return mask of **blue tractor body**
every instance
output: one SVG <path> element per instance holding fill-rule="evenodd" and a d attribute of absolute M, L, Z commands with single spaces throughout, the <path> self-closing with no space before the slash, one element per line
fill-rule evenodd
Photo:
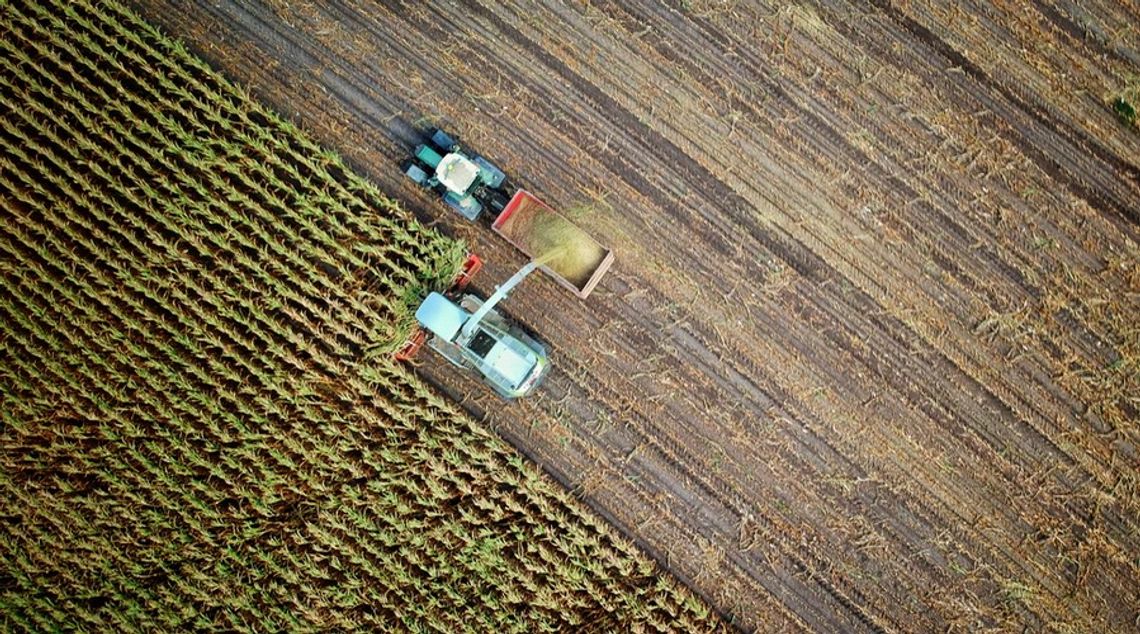
<path fill-rule="evenodd" d="M 418 184 L 439 194 L 445 203 L 469 220 L 476 220 L 483 210 L 489 207 L 497 214 L 505 207 L 510 197 L 507 190 L 505 173 L 483 157 L 464 151 L 452 137 L 440 129 L 435 129 L 424 143 L 416 146 L 412 157 L 405 162 L 403 169 L 405 174 Z"/>

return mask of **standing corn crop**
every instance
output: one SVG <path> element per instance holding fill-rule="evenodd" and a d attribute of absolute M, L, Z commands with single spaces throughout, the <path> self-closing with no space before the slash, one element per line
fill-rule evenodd
<path fill-rule="evenodd" d="M 408 301 L 447 284 L 462 261 L 464 246 L 425 228 L 330 154 L 114 2 L 0 2 L 0 94 L 8 111 L 0 121 L 0 563 L 0 624 L 32 630 L 282 629 L 538 631 L 564 629 L 712 629 L 708 611 L 511 451 L 389 358 L 413 325 Z"/>

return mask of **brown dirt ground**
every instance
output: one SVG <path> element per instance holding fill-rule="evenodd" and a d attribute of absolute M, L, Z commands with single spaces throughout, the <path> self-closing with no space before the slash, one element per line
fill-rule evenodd
<path fill-rule="evenodd" d="M 508 406 L 426 354 L 420 369 L 746 629 L 841 631 L 983 630 L 1130 631 L 1140 620 L 1140 431 L 1140 134 L 1117 121 L 1110 101 L 1140 83 L 1140 8 L 1136 3 L 1007 0 L 886 2 L 654 1 L 265 2 L 136 0 L 137 9 L 332 147 L 419 213 L 470 240 L 489 263 L 475 283 L 484 293 L 524 263 L 523 257 L 484 226 L 469 225 L 402 179 L 397 166 L 423 126 L 440 123 L 615 250 L 615 266 L 585 303 L 544 277 L 526 281 L 506 309 L 552 344 L 556 370 L 538 396 Z"/>

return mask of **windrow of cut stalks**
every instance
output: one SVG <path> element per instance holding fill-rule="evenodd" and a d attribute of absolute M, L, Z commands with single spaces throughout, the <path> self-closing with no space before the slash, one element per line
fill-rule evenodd
<path fill-rule="evenodd" d="M 704 605 L 504 444 L 389 358 L 411 329 L 414 301 L 453 278 L 465 247 L 422 226 L 329 153 L 118 4 L 80 0 L 0 1 L 0 98 L 0 365 L 0 624 L 5 630 L 172 631 L 185 629 L 395 631 L 550 631 L 711 630 L 720 626 Z"/>

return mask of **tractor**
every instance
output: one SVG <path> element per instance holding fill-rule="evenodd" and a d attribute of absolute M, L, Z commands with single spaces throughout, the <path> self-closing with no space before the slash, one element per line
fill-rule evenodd
<path fill-rule="evenodd" d="M 440 129 L 434 129 L 426 141 L 416 146 L 412 157 L 403 164 L 404 173 L 416 183 L 441 195 L 445 203 L 469 220 L 475 221 L 486 207 L 490 207 L 495 214 L 500 213 L 510 200 L 505 182 L 506 178 L 504 172 L 482 157 L 462 150 L 452 136 Z"/>

